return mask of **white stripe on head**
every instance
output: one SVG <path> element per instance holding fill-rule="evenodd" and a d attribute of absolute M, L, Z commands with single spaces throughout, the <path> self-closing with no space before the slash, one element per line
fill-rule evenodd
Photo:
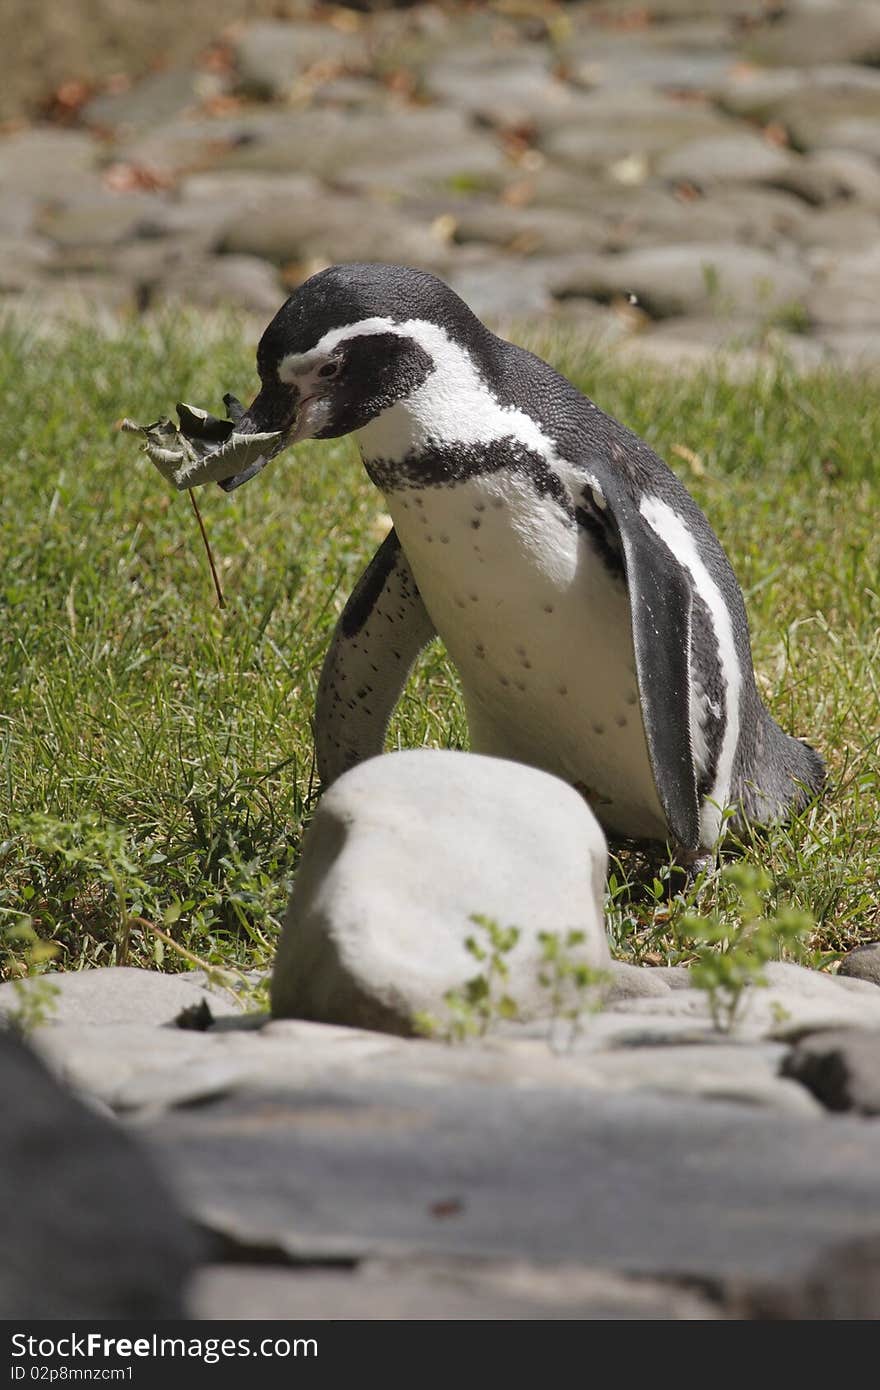
<path fill-rule="evenodd" d="M 400 333 L 402 326 L 394 324 L 390 318 L 372 317 L 329 330 L 312 348 L 303 353 L 289 353 L 282 358 L 278 369 L 279 379 L 289 385 L 300 375 L 309 371 L 331 354 L 340 342 L 356 337 L 387 333 Z"/>
<path fill-rule="evenodd" d="M 315 368 L 343 342 L 356 337 L 389 334 L 413 339 L 433 360 L 434 368 L 425 382 L 405 399 L 389 407 L 357 433 L 364 458 L 394 461 L 425 445 L 481 444 L 511 437 L 552 464 L 559 462 L 554 443 L 531 417 L 515 407 L 500 405 L 466 349 L 455 342 L 441 326 L 419 318 L 397 323 L 388 318 L 373 317 L 331 329 L 306 353 L 286 355 L 279 365 L 279 378 L 289 384 Z"/>
<path fill-rule="evenodd" d="M 644 497 L 640 504 L 640 513 L 679 563 L 690 572 L 697 593 L 707 606 L 718 645 L 718 654 L 724 688 L 725 725 L 715 779 L 700 809 L 701 837 L 704 844 L 713 843 L 720 835 L 723 810 L 728 805 L 733 777 L 733 767 L 740 734 L 740 707 L 742 677 L 730 613 L 721 592 L 699 553 L 696 542 L 684 519 L 667 503 L 656 497 Z M 691 680 L 691 735 L 695 752 L 705 749 L 705 739 L 698 727 L 699 703 Z"/>

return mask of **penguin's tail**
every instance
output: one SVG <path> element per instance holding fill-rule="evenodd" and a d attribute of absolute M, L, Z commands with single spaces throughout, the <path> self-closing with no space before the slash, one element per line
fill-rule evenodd
<path fill-rule="evenodd" d="M 745 819 L 753 825 L 768 825 L 783 821 L 805 809 L 821 792 L 826 780 L 826 766 L 823 758 L 810 744 L 783 731 L 767 712 L 762 708 L 751 770 L 743 778 L 740 803 Z"/>

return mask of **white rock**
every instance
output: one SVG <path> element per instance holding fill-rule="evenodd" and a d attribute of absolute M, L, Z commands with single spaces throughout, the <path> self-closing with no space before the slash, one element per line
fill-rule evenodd
<path fill-rule="evenodd" d="M 541 955 L 538 932 L 580 930 L 586 937 L 577 955 L 595 968 L 611 962 L 604 930 L 602 901 L 607 855 L 604 837 L 591 811 L 573 789 L 547 774 L 512 762 L 463 753 L 415 750 L 368 760 L 339 779 L 324 795 L 308 833 L 277 956 L 272 986 L 273 1013 L 409 1034 L 416 1014 L 429 1014 L 442 1022 L 448 1014 L 444 996 L 484 970 L 464 946 L 467 937 L 482 935 L 470 919 L 475 912 L 522 930 L 518 944 L 506 958 L 510 973 L 502 988 L 517 1001 L 522 1016 L 535 1017 L 550 1010 L 549 992 L 538 983 Z"/>

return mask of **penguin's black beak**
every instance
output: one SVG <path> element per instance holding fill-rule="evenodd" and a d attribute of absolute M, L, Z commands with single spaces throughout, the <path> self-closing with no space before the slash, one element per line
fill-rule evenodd
<path fill-rule="evenodd" d="M 225 491 L 232 491 L 251 479 L 264 468 L 269 461 L 290 444 L 295 442 L 295 425 L 299 408 L 299 396 L 296 388 L 278 384 L 264 385 L 246 412 L 233 396 L 223 397 L 236 434 L 282 433 L 278 441 L 254 462 L 241 472 L 221 481 L 218 485 Z"/>

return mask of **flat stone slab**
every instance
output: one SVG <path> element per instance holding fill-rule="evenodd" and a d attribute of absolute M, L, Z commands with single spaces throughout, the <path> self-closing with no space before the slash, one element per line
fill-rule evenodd
<path fill-rule="evenodd" d="M 779 1075 L 787 1049 L 781 1044 L 746 1045 L 715 1040 L 688 1042 L 686 1034 L 660 1045 L 612 1042 L 606 1049 L 585 1046 L 554 1051 L 547 1038 L 490 1038 L 464 1046 L 402 1040 L 382 1034 L 297 1021 L 277 1021 L 261 1029 L 223 1029 L 201 1032 L 134 1025 L 51 1025 L 36 1030 L 33 1044 L 56 1073 L 76 1089 L 90 1093 L 115 1110 L 126 1112 L 172 1108 L 240 1092 L 252 1093 L 313 1086 L 323 1081 L 361 1081 L 457 1087 L 488 1083 L 520 1090 L 548 1087 L 606 1092 L 657 1092 L 670 1096 L 732 1101 L 806 1115 L 822 1115 L 822 1107 L 802 1084 Z"/>
<path fill-rule="evenodd" d="M 351 1271 L 215 1264 L 202 1269 L 189 1288 L 189 1304 L 193 1317 L 209 1319 L 371 1320 L 656 1319 L 710 1319 L 720 1317 L 716 1307 L 693 1292 L 648 1280 L 637 1280 L 572 1264 L 542 1268 L 526 1261 L 414 1260 L 366 1261 Z"/>
<path fill-rule="evenodd" d="M 772 962 L 762 969 L 768 985 L 747 989 L 731 1035 L 741 1040 L 767 1038 L 789 1041 L 824 1028 L 880 1028 L 880 996 L 875 986 L 866 980 L 834 976 L 790 963 Z M 712 1021 L 706 992 L 691 988 L 671 992 L 667 996 L 639 997 L 616 1002 L 613 1010 L 596 1016 L 584 1033 L 584 1046 L 608 1034 L 618 1036 L 627 1019 L 650 1027 L 652 1019 L 661 1032 L 682 1023 L 712 1033 Z"/>
<path fill-rule="evenodd" d="M 779 964 L 767 966 L 768 987 L 751 989 L 733 1031 L 728 1036 L 714 1030 L 706 993 L 689 987 L 686 972 L 613 965 L 608 1007 L 583 1014 L 574 1028 L 568 1019 L 494 1024 L 488 1035 L 457 1046 L 436 1040 L 407 1040 L 383 1032 L 242 1012 L 231 995 L 206 989 L 203 975 L 167 976 L 122 967 L 50 977 L 59 984 L 49 1021 L 32 1031 L 34 1046 L 65 1081 L 119 1111 L 162 1110 L 235 1093 L 309 1087 L 323 1080 L 459 1087 L 489 1083 L 521 1090 L 546 1088 L 626 1092 L 732 1101 L 813 1117 L 821 1113 L 820 1103 L 796 1074 L 782 1075 L 788 1043 L 832 1027 L 853 1035 L 880 1030 L 880 994 L 872 984 Z M 215 1021 L 207 1031 L 171 1027 L 182 1009 L 207 1004 Z M 0 988 L 0 1008 L 16 1009 L 19 994 L 10 984 Z"/>
<path fill-rule="evenodd" d="M 198 983 L 192 983 L 187 975 L 169 975 L 137 968 L 116 966 L 79 971 L 54 973 L 18 987 L 15 982 L 0 984 L 0 1018 L 18 1014 L 22 1004 L 22 994 L 48 982 L 55 992 L 45 1000 L 47 1018 L 53 1022 L 88 1025 L 136 1024 L 157 1025 L 172 1024 L 181 1011 L 207 1004 L 215 1016 L 241 1013 L 240 1007 L 229 993 L 204 987 L 204 975 L 199 972 Z"/>
<path fill-rule="evenodd" d="M 785 1280 L 799 1274 L 828 1247 L 880 1230 L 876 1192 L 880 1158 L 880 1123 L 842 1117 L 833 1121 L 770 1113 L 757 1108 L 656 1097 L 476 1084 L 467 1087 L 328 1082 L 310 1087 L 227 1097 L 207 1106 L 170 1112 L 134 1127 L 156 1156 L 192 1217 L 241 1251 L 313 1261 L 433 1255 L 579 1263 L 633 1274 L 710 1279 Z"/>
<path fill-rule="evenodd" d="M 0 1184 L 6 1195 L 0 1263 L 0 1320 L 58 1319 L 173 1318 L 183 1316 L 182 1285 L 204 1253 L 149 1159 L 127 1131 L 90 1104 L 83 1104 L 52 1077 L 29 1046 L 0 1026 L 0 1087 L 3 1097 L 3 1119 L 0 1128 Z"/>

